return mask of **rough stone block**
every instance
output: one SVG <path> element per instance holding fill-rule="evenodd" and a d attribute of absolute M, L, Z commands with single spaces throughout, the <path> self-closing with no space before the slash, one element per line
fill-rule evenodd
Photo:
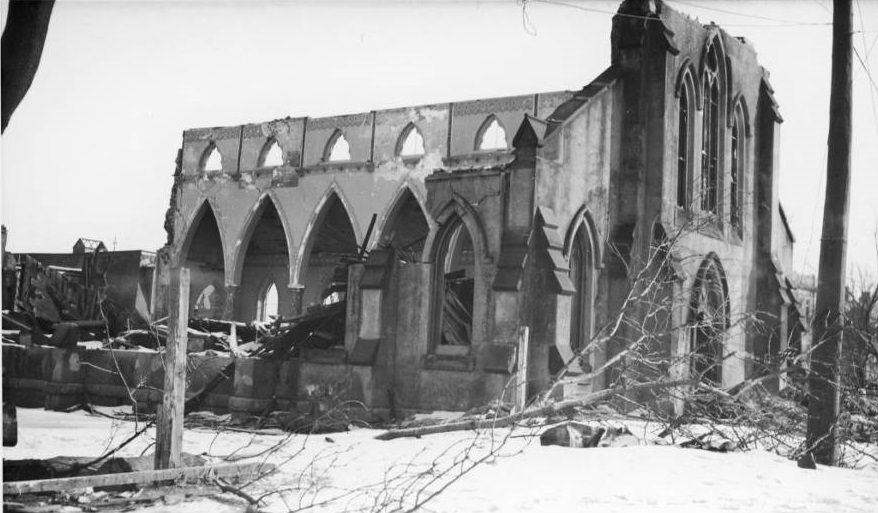
<path fill-rule="evenodd" d="M 374 365 L 380 345 L 381 339 L 358 339 L 349 357 L 349 363 L 353 365 Z"/>
<path fill-rule="evenodd" d="M 487 372 L 506 373 L 510 373 L 514 370 L 516 363 L 516 346 L 509 344 L 489 344 L 483 348 L 481 356 L 481 368 Z"/>

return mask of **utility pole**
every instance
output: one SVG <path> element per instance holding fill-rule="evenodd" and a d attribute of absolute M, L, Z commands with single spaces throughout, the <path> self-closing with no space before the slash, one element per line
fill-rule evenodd
<path fill-rule="evenodd" d="M 169 330 L 165 352 L 165 371 L 163 397 L 163 403 L 157 412 L 155 462 L 155 469 L 177 468 L 182 466 L 182 444 L 185 391 L 186 357 L 189 304 L 190 274 L 189 269 L 175 267 L 170 270 L 171 278 L 170 299 L 168 324 Z"/>
<path fill-rule="evenodd" d="M 814 349 L 811 356 L 811 372 L 808 379 L 809 397 L 807 439 L 810 454 L 816 463 L 835 465 L 838 457 L 836 424 L 839 416 L 839 398 L 838 365 L 845 298 L 844 294 L 851 152 L 852 110 L 852 17 L 851 0 L 833 0 L 833 39 L 826 189 L 819 265 L 818 286 L 813 331 Z"/>

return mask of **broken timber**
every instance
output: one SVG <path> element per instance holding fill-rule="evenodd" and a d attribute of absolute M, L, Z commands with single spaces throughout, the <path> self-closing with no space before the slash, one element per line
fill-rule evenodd
<path fill-rule="evenodd" d="M 656 390 L 692 384 L 692 380 L 676 380 L 674 381 L 659 381 L 635 384 L 624 387 L 615 387 L 592 393 L 581 399 L 572 399 L 551 404 L 499 418 L 483 419 L 471 419 L 443 424 L 387 431 L 375 437 L 379 440 L 389 440 L 407 437 L 419 437 L 425 435 L 467 430 L 474 430 L 500 428 L 508 426 L 525 419 L 546 416 L 560 412 L 566 409 L 584 406 L 608 399 L 617 394 L 623 394 L 627 392 L 647 390 Z"/>
<path fill-rule="evenodd" d="M 196 480 L 220 478 L 251 478 L 274 470 L 274 465 L 265 463 L 247 463 L 245 464 L 227 464 L 121 473 L 26 481 L 8 482 L 3 483 L 3 496 L 31 493 L 37 493 L 63 491 L 94 487 L 100 487 L 133 484 L 142 484 L 165 481 Z"/>

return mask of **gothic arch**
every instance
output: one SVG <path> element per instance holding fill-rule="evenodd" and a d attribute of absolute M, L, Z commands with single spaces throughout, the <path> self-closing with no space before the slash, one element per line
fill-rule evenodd
<path fill-rule="evenodd" d="M 334 199 L 340 202 L 351 225 L 355 239 L 359 241 L 363 239 L 355 216 L 352 215 L 353 210 L 337 183 L 333 182 L 315 207 L 302 236 L 302 242 L 299 246 L 292 272 L 291 282 L 296 286 L 302 286 L 302 269 L 307 267 L 316 234 L 319 230 L 328 213 L 328 209 L 331 208 Z"/>
<path fill-rule="evenodd" d="M 725 350 L 724 343 L 725 334 L 730 325 L 730 306 L 728 285 L 724 269 L 717 255 L 711 251 L 701 263 L 694 282 L 690 301 L 688 325 L 692 328 L 689 351 L 694 355 L 694 371 L 716 384 L 722 384 L 722 369 Z"/>
<path fill-rule="evenodd" d="M 507 149 L 509 148 L 508 137 L 508 132 L 506 128 L 497 116 L 491 113 L 483 122 L 477 132 L 474 142 L 474 151 L 493 151 Z M 484 137 L 495 124 L 501 131 L 503 138 L 503 143 L 502 147 L 495 147 L 483 148 Z"/>
<path fill-rule="evenodd" d="M 403 183 L 397 190 L 392 199 L 382 213 L 377 224 L 378 228 L 377 233 L 379 235 L 372 240 L 369 245 L 371 250 L 385 243 L 385 241 L 390 235 L 389 231 L 394 228 L 397 222 L 400 211 L 408 201 L 410 197 L 416 202 L 427 226 L 427 231 L 425 235 L 424 246 L 436 228 L 436 223 L 427 214 L 427 210 L 425 206 L 425 201 L 413 186 L 407 183 Z"/>
<path fill-rule="evenodd" d="M 733 125 L 738 109 L 740 109 L 744 125 L 744 135 L 747 137 L 751 137 L 752 133 L 750 111 L 747 101 L 742 93 L 740 92 L 735 94 L 730 103 L 730 111 L 733 115 L 728 116 L 728 126 L 730 129 Z"/>
<path fill-rule="evenodd" d="M 323 162 L 343 162 L 351 160 L 350 153 L 350 144 L 341 129 L 336 128 L 329 138 L 324 148 L 322 159 Z M 347 158 L 332 158 L 337 144 L 344 144 L 347 148 Z"/>
<path fill-rule="evenodd" d="M 403 128 L 397 141 L 395 149 L 395 155 L 399 157 L 419 157 L 425 155 L 425 140 L 421 131 L 414 122 L 411 122 Z M 411 136 L 413 137 L 416 136 L 420 139 L 420 152 L 410 153 L 404 153 L 406 144 Z"/>
<path fill-rule="evenodd" d="M 490 261 L 491 257 L 486 232 L 480 217 L 474 208 L 462 197 L 457 194 L 440 209 L 435 217 L 436 228 L 432 230 L 426 241 L 423 254 L 432 262 L 436 251 L 437 240 L 440 233 L 453 216 L 457 216 L 467 227 L 471 235 L 476 253 L 482 261 Z"/>
<path fill-rule="evenodd" d="M 277 282 L 270 276 L 266 276 L 259 285 L 257 291 L 257 299 L 256 318 L 263 322 L 269 322 L 267 308 L 272 306 L 269 301 L 269 293 L 272 287 L 274 287 L 275 296 L 274 299 L 276 303 L 273 306 L 277 309 L 274 315 L 281 315 L 280 302 L 280 288 Z"/>
<path fill-rule="evenodd" d="M 276 197 L 273 191 L 262 194 L 248 211 L 240 233 L 236 240 L 241 242 L 235 246 L 234 253 L 231 258 L 231 284 L 236 285 L 240 284 L 244 265 L 245 257 L 255 230 L 260 221 L 267 206 L 270 202 L 277 213 L 283 229 L 286 243 L 289 265 L 288 278 L 292 276 L 292 263 L 296 257 L 292 248 L 296 247 L 292 236 L 287 217 L 284 213 L 281 203 Z M 289 283 L 294 283 L 291 279 Z"/>
<path fill-rule="evenodd" d="M 691 103 L 693 107 L 700 109 L 703 102 L 699 76 L 690 58 L 686 56 L 679 68 L 675 82 L 674 97 L 679 98 L 683 87 L 687 87 L 690 94 Z"/>
<path fill-rule="evenodd" d="M 209 211 L 215 222 L 219 235 L 224 257 L 224 264 L 228 264 L 225 257 L 225 249 L 228 245 L 225 239 L 225 232 L 221 221 L 221 217 L 217 215 L 218 208 L 212 198 L 206 197 L 199 200 L 199 207 L 194 210 L 190 216 L 188 221 L 185 225 L 185 235 L 176 255 L 177 264 L 182 264 L 185 260 L 190 250 L 193 239 L 205 215 Z"/>
<path fill-rule="evenodd" d="M 198 170 L 202 172 L 209 171 L 222 171 L 222 154 L 217 147 L 214 141 L 211 141 L 200 157 Z M 214 168 L 212 163 L 210 162 L 214 160 L 214 154 L 218 160 L 218 167 Z M 211 168 L 206 167 L 211 164 Z"/>
<path fill-rule="evenodd" d="M 603 257 L 601 240 L 592 215 L 586 206 L 582 205 L 577 211 L 568 227 L 565 237 L 564 254 L 569 257 L 574 238 L 581 225 L 585 230 L 590 242 L 594 263 L 594 267 L 599 268 L 603 267 Z"/>
<path fill-rule="evenodd" d="M 275 167 L 282 166 L 284 163 L 283 149 L 280 144 L 274 136 L 268 138 L 260 151 L 257 163 L 257 167 Z M 267 163 L 266 161 L 275 146 L 280 152 L 280 163 Z"/>
<path fill-rule="evenodd" d="M 716 65 L 719 82 L 720 96 L 727 99 L 730 86 L 730 70 L 726 52 L 721 34 L 718 28 L 711 30 L 705 41 L 705 43 L 701 53 L 700 68 L 698 76 L 703 78 L 709 67 L 711 57 L 710 52 L 715 50 Z M 701 106 L 706 98 L 702 98 Z"/>
<path fill-rule="evenodd" d="M 565 251 L 569 264 L 569 277 L 574 289 L 570 304 L 570 348 L 575 352 L 584 349 L 591 339 L 593 331 L 594 303 L 597 268 L 597 245 L 595 241 L 596 237 L 587 211 L 583 211 L 575 217 L 569 228 L 565 245 Z"/>
<path fill-rule="evenodd" d="M 224 233 L 214 206 L 209 199 L 204 199 L 190 218 L 183 241 L 174 260 L 177 265 L 189 268 L 190 276 L 189 308 L 191 317 L 221 318 L 227 315 L 226 304 L 227 299 L 226 288 L 228 281 L 228 263 Z"/>

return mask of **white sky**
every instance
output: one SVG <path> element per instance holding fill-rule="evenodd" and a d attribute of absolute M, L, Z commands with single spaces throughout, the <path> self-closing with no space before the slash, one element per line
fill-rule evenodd
<path fill-rule="evenodd" d="M 119 249 L 156 249 L 164 243 L 163 220 L 169 197 L 176 152 L 186 128 L 257 122 L 289 116 L 321 116 L 419 104 L 566 89 L 579 89 L 609 65 L 610 22 L 619 1 L 530 2 L 525 10 L 514 0 L 486 1 L 307 2 L 190 0 L 182 2 L 57 0 L 37 77 L 2 138 L 2 221 L 9 230 L 8 248 L 14 251 L 68 251 L 78 237 L 98 238 Z M 797 238 L 797 269 L 816 273 L 825 177 L 831 43 L 831 2 L 827 0 L 735 1 L 666 1 L 703 22 L 715 21 L 732 34 L 744 36 L 754 43 L 762 65 L 768 68 L 785 121 L 781 129 L 781 198 Z M 855 56 L 853 170 L 850 208 L 849 263 L 878 274 L 876 239 L 878 217 L 878 90 Z M 878 82 L 878 0 L 854 0 L 855 47 Z"/>

